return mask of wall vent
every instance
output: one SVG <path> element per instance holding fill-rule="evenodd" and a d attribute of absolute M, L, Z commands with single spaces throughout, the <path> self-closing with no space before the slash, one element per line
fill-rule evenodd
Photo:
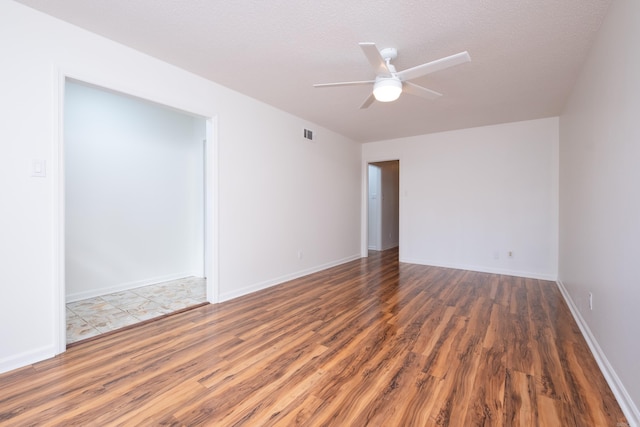
<path fill-rule="evenodd" d="M 308 139 L 309 140 L 313 140 L 313 133 L 312 131 L 308 129 L 304 129 L 304 138 Z"/>

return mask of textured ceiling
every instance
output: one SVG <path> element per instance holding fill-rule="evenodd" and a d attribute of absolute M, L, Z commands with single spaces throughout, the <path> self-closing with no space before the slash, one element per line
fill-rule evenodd
<path fill-rule="evenodd" d="M 135 0 L 19 0 L 19 2 L 166 61 L 281 109 L 363 142 L 492 124 L 554 116 L 560 113 L 611 0 L 322 0 Z M 431 101 L 407 95 L 392 103 L 375 103 L 365 111 L 358 108 L 371 91 L 369 86 L 313 88 L 312 83 L 371 79 L 375 76 L 357 43 L 376 42 L 378 48 L 397 47 L 399 54 L 393 65 L 400 70 L 466 50 L 472 55 L 470 62 L 413 81 L 444 94 L 439 100 Z"/>

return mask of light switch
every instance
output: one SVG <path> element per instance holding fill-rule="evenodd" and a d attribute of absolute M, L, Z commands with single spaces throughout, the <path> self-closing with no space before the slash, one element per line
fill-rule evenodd
<path fill-rule="evenodd" d="M 31 176 L 34 177 L 46 177 L 46 161 L 44 160 L 32 160 L 31 165 Z"/>

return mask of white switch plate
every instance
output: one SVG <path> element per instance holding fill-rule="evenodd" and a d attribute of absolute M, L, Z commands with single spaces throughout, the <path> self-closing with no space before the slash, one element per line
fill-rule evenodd
<path fill-rule="evenodd" d="M 46 161 L 44 160 L 33 160 L 32 159 L 30 168 L 32 177 L 46 177 Z"/>

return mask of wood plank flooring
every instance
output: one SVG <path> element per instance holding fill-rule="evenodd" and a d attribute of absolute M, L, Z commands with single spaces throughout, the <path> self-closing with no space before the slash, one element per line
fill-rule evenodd
<path fill-rule="evenodd" d="M 105 426 L 110 425 L 329 426 L 627 426 L 624 417 L 554 283 L 530 279 L 398 263 L 396 250 L 390 250 L 218 305 L 208 305 L 75 346 L 60 356 L 0 376 L 0 425 Z"/>

